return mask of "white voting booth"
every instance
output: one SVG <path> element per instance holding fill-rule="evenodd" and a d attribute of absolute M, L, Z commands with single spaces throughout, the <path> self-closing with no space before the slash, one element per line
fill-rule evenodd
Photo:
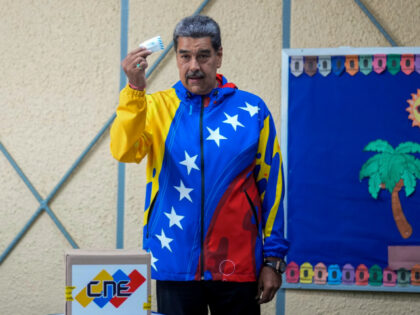
<path fill-rule="evenodd" d="M 151 261 L 150 254 L 140 250 L 102 250 L 98 251 L 88 250 L 72 250 L 67 252 L 65 257 L 66 269 L 66 302 L 65 315 L 116 315 L 120 314 L 143 315 L 151 315 L 151 276 L 150 265 Z"/>

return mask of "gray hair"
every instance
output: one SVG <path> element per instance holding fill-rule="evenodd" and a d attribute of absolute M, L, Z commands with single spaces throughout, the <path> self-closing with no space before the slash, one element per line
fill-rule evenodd
<path fill-rule="evenodd" d="M 211 18 L 207 16 L 201 15 L 195 15 L 186 17 L 179 22 L 176 26 L 173 34 L 174 48 L 177 52 L 178 41 L 178 37 L 190 37 L 195 38 L 210 37 L 213 48 L 218 51 L 221 46 L 221 37 L 219 25 Z"/>

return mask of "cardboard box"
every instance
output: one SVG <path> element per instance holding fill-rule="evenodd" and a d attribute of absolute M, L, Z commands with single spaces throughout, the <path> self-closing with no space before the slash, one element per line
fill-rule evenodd
<path fill-rule="evenodd" d="M 151 259 L 149 254 L 141 250 L 103 250 L 99 251 L 87 250 L 71 250 L 66 253 L 66 315 L 115 315 L 120 314 L 141 315 L 150 315 L 151 301 L 151 276 L 150 265 Z"/>

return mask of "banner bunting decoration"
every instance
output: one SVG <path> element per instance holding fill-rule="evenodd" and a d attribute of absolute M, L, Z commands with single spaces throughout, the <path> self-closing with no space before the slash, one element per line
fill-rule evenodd
<path fill-rule="evenodd" d="M 355 280 L 355 271 L 354 267 L 350 264 L 346 264 L 343 266 L 342 275 L 342 283 L 346 285 L 350 285 L 354 284 Z"/>
<path fill-rule="evenodd" d="M 341 283 L 342 274 L 340 269 L 339 265 L 335 264 L 334 265 L 330 265 L 328 268 L 328 281 L 327 279 L 328 284 L 333 285 L 337 285 Z"/>
<path fill-rule="evenodd" d="M 343 72 L 344 68 L 345 61 L 345 57 L 341 56 L 336 56 L 332 57 L 332 69 L 334 74 L 338 76 Z"/>
<path fill-rule="evenodd" d="M 375 264 L 369 268 L 362 263 L 355 268 L 352 264 L 345 264 L 341 269 L 338 264 L 334 264 L 327 266 L 321 262 L 317 263 L 314 268 L 308 261 L 299 266 L 296 262 L 291 262 L 287 265 L 286 272 L 286 283 L 292 283 L 330 285 L 337 285 L 342 284 L 346 285 L 367 286 L 385 286 L 390 287 L 411 285 L 416 286 L 420 286 L 420 264 L 416 264 L 411 270 L 401 268 L 394 270 L 388 267 L 382 269 L 379 265 Z"/>
<path fill-rule="evenodd" d="M 347 54 L 345 63 L 346 71 L 346 72 L 353 76 L 359 71 L 359 69 L 358 56 L 354 55 L 348 55 Z"/>
<path fill-rule="evenodd" d="M 415 56 L 415 68 L 416 72 L 420 74 L 420 55 L 418 54 L 416 55 Z"/>
<path fill-rule="evenodd" d="M 373 64 L 373 68 L 375 72 L 379 74 L 383 72 L 386 68 L 386 55 L 382 54 L 376 54 L 375 56 L 374 54 Z"/>
<path fill-rule="evenodd" d="M 330 74 L 331 70 L 331 56 L 319 56 L 318 59 L 318 69 L 321 75 L 326 76 Z"/>
<path fill-rule="evenodd" d="M 303 56 L 292 56 L 291 59 L 290 68 L 293 75 L 297 77 L 301 75 L 303 72 Z"/>
<path fill-rule="evenodd" d="M 312 76 L 317 72 L 317 57 L 315 56 L 306 56 L 304 59 L 304 71 L 307 75 Z"/>
<path fill-rule="evenodd" d="M 307 262 L 303 264 L 302 263 L 300 270 L 300 283 L 305 283 L 309 284 L 312 283 L 313 278 L 314 274 L 312 265 L 308 262 Z"/>
<path fill-rule="evenodd" d="M 397 74 L 400 70 L 400 55 L 392 54 L 387 56 L 387 67 L 389 72 L 393 75 Z"/>
<path fill-rule="evenodd" d="M 397 54 L 377 54 L 373 55 L 365 55 L 327 56 L 290 56 L 290 72 L 296 77 L 300 76 L 303 72 L 309 76 L 314 76 L 317 72 L 324 77 L 328 76 L 332 72 L 339 77 L 344 71 L 353 76 L 360 72 L 366 75 L 371 74 L 372 70 L 377 74 L 381 74 L 386 70 L 393 75 L 402 72 L 408 76 L 415 71 L 420 74 L 420 55 L 408 54 L 399 55 Z"/>
<path fill-rule="evenodd" d="M 314 269 L 314 283 L 317 284 L 326 284 L 328 273 L 326 266 L 321 262 L 317 264 L 316 265 Z"/>
<path fill-rule="evenodd" d="M 412 54 L 403 54 L 401 57 L 401 61 L 400 63 L 402 73 L 403 71 L 406 75 L 410 75 L 414 70 L 414 55 Z"/>
<path fill-rule="evenodd" d="M 363 74 L 367 75 L 371 73 L 372 69 L 372 59 L 373 59 L 371 55 L 361 55 L 359 64 L 360 70 Z"/>

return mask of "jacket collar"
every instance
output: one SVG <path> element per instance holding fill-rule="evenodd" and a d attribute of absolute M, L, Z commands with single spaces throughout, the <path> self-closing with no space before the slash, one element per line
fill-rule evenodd
<path fill-rule="evenodd" d="M 208 95 L 211 99 L 216 99 L 216 103 L 220 103 L 223 99 L 229 95 L 234 94 L 237 88 L 236 85 L 232 83 L 228 83 L 227 79 L 221 74 L 217 74 L 218 87 L 214 88 Z M 184 87 L 181 81 L 178 81 L 173 87 L 175 90 L 178 97 L 181 101 L 189 101 L 187 102 L 193 101 L 193 103 L 201 104 L 201 99 L 202 95 L 198 95 L 190 92 Z"/>

